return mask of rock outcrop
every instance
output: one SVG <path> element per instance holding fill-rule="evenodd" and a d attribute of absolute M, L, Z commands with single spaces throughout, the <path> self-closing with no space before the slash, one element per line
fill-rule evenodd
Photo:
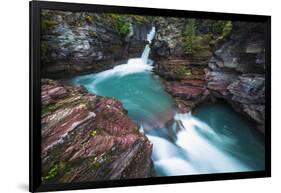
<path fill-rule="evenodd" d="M 263 23 L 233 22 L 233 29 L 230 37 L 219 49 L 215 51 L 208 65 L 209 66 L 209 70 L 207 74 L 207 87 L 215 96 L 224 98 L 230 103 L 231 103 L 234 109 L 256 122 L 260 131 L 264 133 L 265 109 L 265 65 L 264 54 L 265 50 L 264 41 L 264 37 L 265 29 Z"/>
<path fill-rule="evenodd" d="M 152 52 L 152 56 L 155 63 L 155 73 L 161 76 L 168 92 L 173 96 L 180 111 L 184 113 L 189 111 L 200 103 L 209 99 L 209 93 L 207 86 L 206 73 L 208 69 L 208 62 L 212 56 L 212 52 L 219 43 L 221 43 L 220 39 L 229 34 L 221 34 L 226 23 L 223 23 L 216 28 L 221 28 L 218 33 L 213 30 L 214 25 L 216 25 L 216 21 L 208 20 L 198 20 L 178 18 L 160 18 L 155 21 L 156 31 L 155 41 L 153 41 Z"/>
<path fill-rule="evenodd" d="M 42 148 L 42 181 L 45 183 L 61 183 L 102 180 L 132 178 L 144 178 L 153 176 L 154 172 L 151 157 L 152 149 L 152 145 L 144 134 L 140 133 L 137 126 L 128 118 L 127 112 L 122 106 L 122 104 L 113 98 L 103 97 L 88 93 L 83 87 L 66 86 L 59 82 L 48 79 L 42 79 Z"/>
<path fill-rule="evenodd" d="M 98 72 L 111 68 L 118 64 L 125 63 L 129 57 L 135 57 L 140 56 L 146 43 L 146 35 L 152 27 L 145 17 L 129 15 L 124 16 L 116 14 L 103 14 L 84 12 L 72 12 L 49 10 L 43 10 L 41 20 L 41 67 L 42 77 L 47 78 L 64 78 L 84 74 Z"/>
<path fill-rule="evenodd" d="M 208 20 L 200 20 L 180 19 L 172 18 L 173 21 L 167 20 L 162 20 L 156 21 L 156 34 L 152 49 L 153 53 L 152 56 L 155 63 L 155 73 L 162 77 L 166 89 L 174 98 L 180 111 L 187 112 L 191 110 L 199 104 L 208 100 L 214 101 L 219 98 L 223 98 L 231 104 L 233 108 L 256 123 L 260 131 L 264 133 L 265 107 L 265 82 L 264 73 L 265 69 L 264 52 L 264 23 L 235 22 Z"/>

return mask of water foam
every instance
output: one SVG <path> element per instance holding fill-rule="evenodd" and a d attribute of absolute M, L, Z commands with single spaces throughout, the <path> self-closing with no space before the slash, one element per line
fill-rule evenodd
<path fill-rule="evenodd" d="M 148 71 L 149 72 L 153 69 L 152 65 L 153 61 L 149 59 L 150 47 L 149 45 L 154 37 L 155 33 L 155 27 L 152 27 L 151 31 L 147 35 L 147 41 L 150 43 L 146 45 L 140 58 L 132 58 L 128 60 L 126 64 L 122 64 L 114 67 L 114 68 L 101 72 L 96 74 L 94 83 L 92 84 L 96 84 L 108 78 L 110 78 L 115 77 L 113 76 L 120 77 L 125 76 L 131 74 L 144 72 Z"/>
<path fill-rule="evenodd" d="M 176 137 L 175 144 L 172 143 L 165 139 L 157 137 L 147 137 L 153 142 L 153 160 L 155 160 L 155 166 L 160 175 L 183 175 L 211 173 L 248 171 L 251 169 L 227 152 L 219 148 L 224 143 L 210 126 L 189 114 L 175 114 L 174 120 L 178 122 L 181 127 L 180 131 L 177 132 Z"/>

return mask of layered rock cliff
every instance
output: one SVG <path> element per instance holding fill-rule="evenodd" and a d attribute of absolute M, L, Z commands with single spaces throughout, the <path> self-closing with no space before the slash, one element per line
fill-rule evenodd
<path fill-rule="evenodd" d="M 41 40 L 41 67 L 42 77 L 47 78 L 64 78 L 82 74 L 97 72 L 111 68 L 116 65 L 126 62 L 129 57 L 139 57 L 146 43 L 146 35 L 151 29 L 151 25 L 149 21 L 146 17 L 131 15 L 105 14 L 82 12 L 71 12 L 48 10 L 42 10 L 41 21 L 41 29 L 42 33 Z"/>
<path fill-rule="evenodd" d="M 167 19 L 161 18 L 155 22 L 156 30 L 156 34 L 152 49 L 152 56 L 155 63 L 155 73 L 162 77 L 167 91 L 173 96 L 180 111 L 187 112 L 191 110 L 201 103 L 207 101 L 213 101 L 219 98 L 223 98 L 231 104 L 235 110 L 241 113 L 256 123 L 261 132 L 264 132 L 264 106 L 265 102 L 264 93 L 265 89 L 264 76 L 265 67 L 264 54 L 264 27 L 263 23 L 236 22 L 208 20 L 171 18 Z"/>
<path fill-rule="evenodd" d="M 146 136 L 138 131 L 138 127 L 128 118 L 126 110 L 122 106 L 122 104 L 113 98 L 103 97 L 88 93 L 83 87 L 66 86 L 60 82 L 47 79 L 42 79 L 42 154 L 42 181 L 45 183 L 61 183 L 102 180 L 132 178 L 144 178 L 154 176 L 152 161 L 151 162 L 152 145 L 148 140 Z"/>
<path fill-rule="evenodd" d="M 207 88 L 213 92 L 214 96 L 221 97 L 225 99 L 232 104 L 233 108 L 256 122 L 260 131 L 264 132 L 265 110 L 265 47 L 264 43 L 265 31 L 264 25 L 261 23 L 233 22 L 233 30 L 230 37 L 219 49 L 215 51 L 208 65 L 209 66 L 209 70 L 206 76 L 207 80 Z"/>

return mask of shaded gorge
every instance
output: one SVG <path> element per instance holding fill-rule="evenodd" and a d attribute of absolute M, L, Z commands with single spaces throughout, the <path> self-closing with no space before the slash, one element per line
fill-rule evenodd
<path fill-rule="evenodd" d="M 143 52 L 142 57 L 129 59 L 127 63 L 99 73 L 79 76 L 67 81 L 70 84 L 85 86 L 89 92 L 103 96 L 113 97 L 121 101 L 129 116 L 139 127 L 141 131 L 145 133 L 153 145 L 153 149 L 152 158 L 157 176 L 186 175 L 195 174 L 218 173 L 264 170 L 264 139 L 257 131 L 254 125 L 232 109 L 228 104 L 222 103 L 202 104 L 191 113 L 183 114 L 177 113 L 171 96 L 166 93 L 159 77 L 153 74 L 153 61 L 148 59 L 150 48 L 148 43 Z M 156 31 L 153 27 L 147 38 L 150 43 Z"/>

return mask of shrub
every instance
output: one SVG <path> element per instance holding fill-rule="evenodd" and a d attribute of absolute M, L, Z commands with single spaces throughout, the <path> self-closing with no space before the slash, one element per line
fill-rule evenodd
<path fill-rule="evenodd" d="M 193 55 L 199 53 L 201 54 L 206 53 L 210 50 L 210 46 L 213 46 L 220 42 L 221 42 L 227 38 L 230 34 L 232 30 L 232 22 L 230 21 L 226 21 L 218 20 L 220 21 L 211 20 L 207 20 L 204 22 L 199 25 L 201 25 L 205 28 L 205 32 L 201 33 L 197 34 L 197 30 L 196 21 L 195 19 L 188 19 L 188 22 L 185 30 L 183 34 L 183 42 L 185 53 L 188 54 Z"/>
<path fill-rule="evenodd" d="M 130 23 L 127 21 L 126 16 L 115 14 L 111 14 L 111 17 L 115 26 L 117 30 L 120 35 L 124 36 L 128 34 L 130 30 Z"/>

